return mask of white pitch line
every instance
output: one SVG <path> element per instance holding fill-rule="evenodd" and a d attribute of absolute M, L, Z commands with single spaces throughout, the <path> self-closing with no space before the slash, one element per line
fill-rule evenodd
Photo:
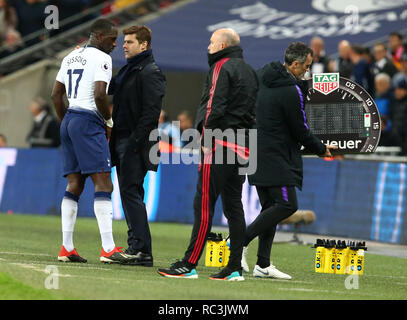
<path fill-rule="evenodd" d="M 288 291 L 310 292 L 312 292 L 328 293 L 341 294 L 348 294 L 346 295 L 358 294 L 358 292 L 351 292 L 351 290 L 342 291 L 334 290 L 317 289 L 305 288 L 285 288 L 281 287 L 283 288 L 278 288 L 279 290 Z"/>
<path fill-rule="evenodd" d="M 32 253 L 16 252 L 0 252 L 0 254 L 6 254 L 19 255 L 23 255 L 40 256 L 53 256 L 49 254 L 36 253 Z"/>
<path fill-rule="evenodd" d="M 64 268 L 80 269 L 93 270 L 113 271 L 114 269 L 103 268 L 101 267 L 83 266 L 77 265 L 73 263 L 68 262 L 64 263 L 66 262 L 55 261 L 55 264 L 53 264 L 59 268 L 61 267 Z M 35 261 L 24 261 L 24 264 L 25 263 L 29 263 L 35 265 L 42 265 L 46 266 L 51 264 L 48 263 Z M 17 263 L 23 263 L 23 262 L 14 262 Z"/>
<path fill-rule="evenodd" d="M 258 281 L 267 281 L 278 282 L 290 284 L 288 283 L 308 284 L 314 284 L 314 282 L 307 281 L 295 280 L 288 280 L 280 279 L 266 278 L 262 278 L 258 277 L 250 276 L 249 279 L 252 279 Z"/>
<path fill-rule="evenodd" d="M 45 269 L 41 269 L 35 266 L 30 264 L 20 263 L 10 263 L 11 265 L 15 265 L 24 268 L 39 272 L 48 274 Z M 72 275 L 68 274 L 58 274 L 59 277 L 72 277 Z"/>
<path fill-rule="evenodd" d="M 363 277 L 379 277 L 383 278 L 398 279 L 407 279 L 407 276 L 393 276 L 379 275 L 375 275 L 369 274 L 367 275 L 363 275 Z"/>
<path fill-rule="evenodd" d="M 88 266 L 83 266 L 75 265 L 72 263 L 66 263 L 58 261 L 55 261 L 55 265 L 59 268 L 60 267 L 65 268 L 63 267 L 77 269 L 98 270 L 109 271 L 113 271 L 114 269 L 105 268 Z M 10 264 L 19 265 L 19 266 L 30 265 L 34 266 L 37 265 L 41 265 L 46 266 L 50 265 L 49 263 L 34 261 L 30 261 L 24 260 L 23 262 L 21 261 L 12 261 L 12 262 L 3 258 L 0 258 L 0 261 L 3 262 Z"/>
<path fill-rule="evenodd" d="M 7 259 L 0 258 L 0 261 L 10 264 L 19 266 L 24 268 L 31 269 L 35 271 L 38 271 L 45 272 L 44 270 L 37 267 L 35 266 L 43 266 L 45 267 L 51 264 L 42 262 L 34 261 L 27 261 L 21 262 L 15 261 L 11 262 L 6 260 Z M 82 266 L 67 262 L 66 263 L 64 262 L 56 261 L 54 265 L 58 268 L 64 268 L 92 270 L 110 271 L 114 271 L 117 269 L 99 267 L 85 266 L 87 265 Z M 67 276 L 76 277 L 82 277 L 79 275 L 69 275 Z M 99 278 L 102 279 L 109 279 L 107 278 Z M 122 281 L 126 281 L 128 280 L 124 280 Z M 82 276 L 85 277 L 87 276 Z"/>
<path fill-rule="evenodd" d="M 325 290 L 316 289 L 304 288 L 278 288 L 279 290 L 290 291 L 294 291 L 311 292 L 331 292 L 333 291 Z"/>
<path fill-rule="evenodd" d="M 111 278 L 101 277 L 97 277 L 78 275 L 64 274 L 58 273 L 58 277 L 73 278 L 84 278 L 97 280 L 118 282 L 123 281 L 128 283 L 129 279 Z M 39 268 L 36 266 L 31 264 L 21 263 L 8 263 L 10 264 L 35 271 L 43 273 L 48 273 L 44 270 L 46 269 Z"/>
<path fill-rule="evenodd" d="M 302 288 L 288 288 L 282 287 L 277 289 L 287 291 L 312 292 L 319 292 L 323 293 L 340 294 L 352 295 L 373 297 L 379 297 L 375 294 L 369 294 L 363 291 L 361 293 L 360 289 L 358 290 L 345 290 L 341 291 L 337 290 L 328 290 L 320 289 Z"/>
<path fill-rule="evenodd" d="M 113 271 L 114 269 L 103 268 L 99 267 L 83 266 L 75 265 L 72 263 L 66 262 L 68 263 L 60 262 L 58 261 L 56 265 L 58 267 L 74 268 L 77 269 L 98 270 L 109 271 Z"/>

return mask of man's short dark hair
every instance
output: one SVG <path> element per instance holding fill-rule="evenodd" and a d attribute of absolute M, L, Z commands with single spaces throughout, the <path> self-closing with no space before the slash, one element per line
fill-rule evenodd
<path fill-rule="evenodd" d="M 366 54 L 366 48 L 359 44 L 355 44 L 351 46 L 351 50 L 357 54 L 360 55 Z"/>
<path fill-rule="evenodd" d="M 389 37 L 394 36 L 398 37 L 399 40 L 402 40 L 403 38 L 403 37 L 399 32 L 395 31 L 391 32 L 389 35 Z"/>
<path fill-rule="evenodd" d="M 373 46 L 376 47 L 382 47 L 382 49 L 387 50 L 387 47 L 385 43 L 381 42 L 377 43 Z"/>
<path fill-rule="evenodd" d="M 103 33 L 110 32 L 115 26 L 115 24 L 111 21 L 107 19 L 102 18 L 95 21 L 91 26 L 90 30 L 91 34 Z"/>
<path fill-rule="evenodd" d="M 135 34 L 136 37 L 139 43 L 141 43 L 145 41 L 147 42 L 147 49 L 150 49 L 151 46 L 152 30 L 145 26 L 133 26 L 123 30 L 123 35 Z"/>
<path fill-rule="evenodd" d="M 188 110 L 183 110 L 177 115 L 184 115 L 192 120 L 192 115 L 190 111 Z"/>
<path fill-rule="evenodd" d="M 38 96 L 32 99 L 32 102 L 36 103 L 39 109 L 44 110 L 47 112 L 50 112 L 50 107 L 47 103 L 42 97 Z"/>
<path fill-rule="evenodd" d="M 313 58 L 313 50 L 306 45 L 305 43 L 301 42 L 292 42 L 288 47 L 285 52 L 284 61 L 288 66 L 291 65 L 294 61 L 298 61 L 301 64 L 305 62 L 309 53 Z"/>

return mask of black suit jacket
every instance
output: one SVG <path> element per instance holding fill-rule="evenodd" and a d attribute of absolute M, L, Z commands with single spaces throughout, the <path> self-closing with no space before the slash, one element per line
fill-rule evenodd
<path fill-rule="evenodd" d="M 166 84 L 165 77 L 155 62 L 151 52 L 136 63 L 129 65 L 127 71 L 125 66 L 120 70 L 117 76 L 112 79 L 109 88 L 109 94 L 113 94 L 113 113 L 112 117 L 114 122 L 119 108 L 128 108 L 128 113 L 127 124 L 131 131 L 129 138 L 129 148 L 134 152 L 141 152 L 146 169 L 156 171 L 159 164 L 150 162 L 149 154 L 150 150 L 159 140 L 158 136 L 154 141 L 149 141 L 149 136 L 151 132 L 158 127 L 158 121 L 161 110 L 162 100 L 165 94 Z M 115 148 L 115 144 L 117 127 L 113 125 L 110 143 L 110 149 L 112 160 L 112 166 L 117 165 L 118 161 Z M 119 84 L 117 80 L 120 77 L 122 72 L 126 72 Z"/>

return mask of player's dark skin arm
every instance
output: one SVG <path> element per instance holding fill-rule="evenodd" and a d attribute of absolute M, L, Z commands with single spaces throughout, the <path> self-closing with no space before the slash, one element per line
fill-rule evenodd
<path fill-rule="evenodd" d="M 111 118 L 111 114 L 109 106 L 109 101 L 106 93 L 107 91 L 107 83 L 102 81 L 97 81 L 95 82 L 94 91 L 94 96 L 96 105 L 98 110 L 105 120 L 109 120 Z"/>
<path fill-rule="evenodd" d="M 108 120 L 112 117 L 111 112 L 109 106 L 109 101 L 106 93 L 107 91 L 107 83 L 102 81 L 97 81 L 95 82 L 94 91 L 94 96 L 96 105 L 98 110 L 105 120 Z M 110 138 L 111 132 L 111 128 L 107 126 L 106 127 L 106 136 L 108 141 Z"/>
<path fill-rule="evenodd" d="M 67 107 L 66 107 L 64 102 L 63 97 L 65 94 L 65 86 L 64 84 L 59 82 L 60 81 L 55 81 L 51 96 L 57 116 L 61 122 L 66 113 Z"/>

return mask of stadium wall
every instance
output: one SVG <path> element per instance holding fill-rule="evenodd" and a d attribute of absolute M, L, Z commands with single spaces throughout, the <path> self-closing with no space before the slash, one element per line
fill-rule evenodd
<path fill-rule="evenodd" d="M 309 225 L 300 226 L 300 232 L 402 244 L 407 244 L 407 221 L 406 164 L 397 163 L 347 160 L 339 161 L 327 161 L 317 158 L 304 158 L 304 182 L 303 191 L 298 191 L 299 205 L 300 209 L 314 210 L 317 218 L 315 222 Z M 62 168 L 60 149 L 25 149 L 3 148 L 0 152 L 0 212 L 9 214 L 16 213 L 47 215 L 59 215 L 59 208 L 67 181 L 61 176 Z M 150 221 L 167 222 L 193 223 L 192 205 L 197 181 L 197 164 L 182 164 L 161 164 L 157 173 L 149 172 L 145 180 L 145 201 Z M 245 182 L 242 199 L 246 216 L 246 222 L 250 223 L 261 210 L 255 189 Z M 80 199 L 78 216 L 93 217 L 93 184 L 88 178 L 83 195 Z M 113 170 L 112 177 L 115 188 L 112 198 L 115 219 L 123 219 L 116 175 Z M 222 213 L 221 201 L 217 201 L 213 225 L 226 226 L 226 221 Z M 169 157 L 170 163 L 180 162 L 180 154 L 163 154 Z M 282 230 L 292 230 L 292 226 L 281 226 Z"/>
<path fill-rule="evenodd" d="M 53 60 L 45 59 L 21 70 L 13 73 L 0 79 L 0 133 L 4 134 L 7 138 L 8 146 L 17 147 L 27 147 L 26 137 L 31 129 L 33 119 L 29 109 L 29 105 L 32 99 L 37 96 L 41 96 L 49 103 L 51 103 L 51 93 L 55 77 L 58 70 L 58 64 Z"/>

